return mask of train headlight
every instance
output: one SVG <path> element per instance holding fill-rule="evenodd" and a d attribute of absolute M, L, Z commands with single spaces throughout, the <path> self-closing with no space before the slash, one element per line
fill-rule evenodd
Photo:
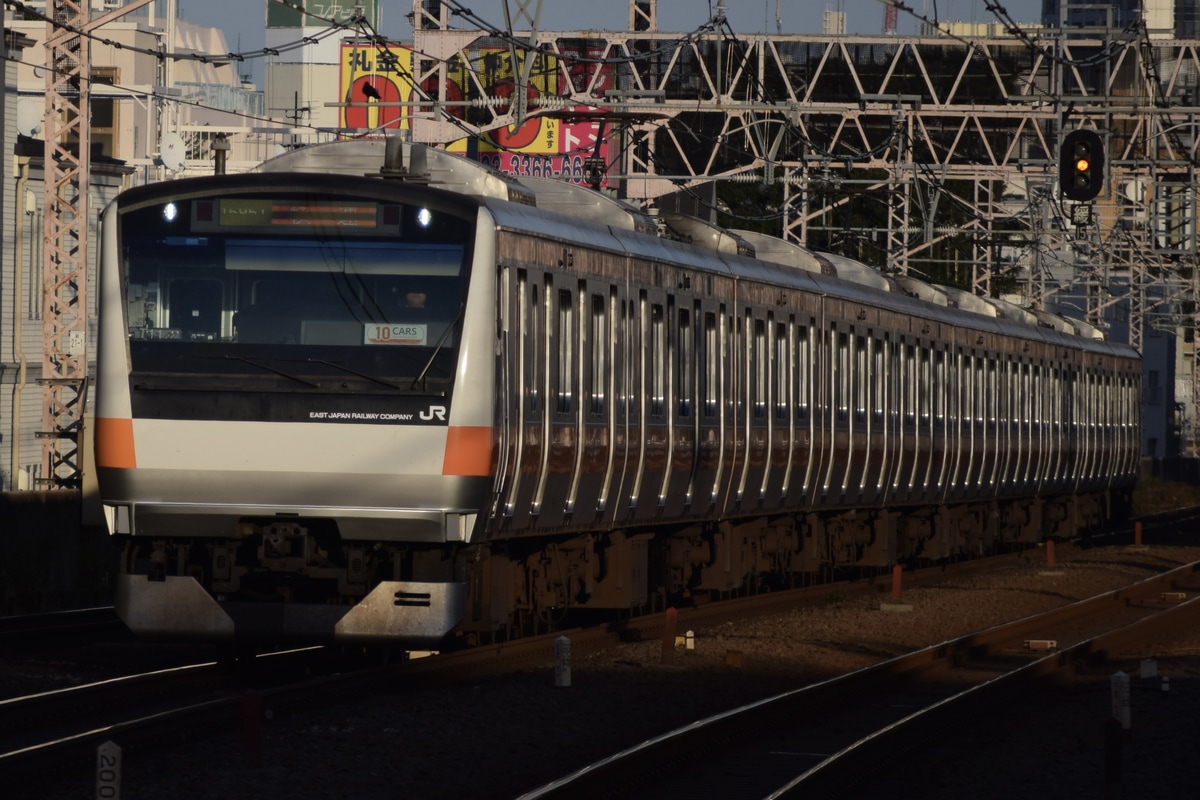
<path fill-rule="evenodd" d="M 163 208 L 163 217 L 168 222 L 173 222 L 178 214 L 178 208 L 174 202 L 168 202 Z"/>
<path fill-rule="evenodd" d="M 421 208 L 417 214 L 417 220 L 419 225 L 423 228 L 427 228 L 432 222 L 432 213 L 426 208 Z"/>

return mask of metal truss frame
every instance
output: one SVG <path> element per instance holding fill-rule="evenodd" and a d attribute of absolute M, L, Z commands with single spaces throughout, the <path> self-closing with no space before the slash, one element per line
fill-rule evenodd
<path fill-rule="evenodd" d="M 630 0 L 630 32 L 538 30 L 541 0 L 514 0 L 528 29 L 497 36 L 451 28 L 449 8 L 441 2 L 414 0 L 415 81 L 428 88 L 429 105 L 414 110 L 413 135 L 417 141 L 439 143 L 522 123 L 527 115 L 562 115 L 569 109 L 592 108 L 612 115 L 609 183 L 628 198 L 647 201 L 716 180 L 779 185 L 782 192 L 781 229 L 786 238 L 823 249 L 835 249 L 893 272 L 922 274 L 953 252 L 970 272 L 961 279 L 977 293 L 992 293 L 997 275 L 1018 286 L 1026 304 L 1042 308 L 1071 297 L 1086 298 L 1086 319 L 1101 328 L 1127 324 L 1129 343 L 1141 349 L 1146 324 L 1163 314 L 1174 324 L 1196 329 L 1196 205 L 1194 186 L 1200 121 L 1200 41 L 1149 39 L 1142 29 L 1112 33 L 1036 31 L 1025 37 L 981 38 L 879 36 L 735 35 L 715 20 L 704 30 L 684 35 L 658 32 L 653 0 Z M 559 92 L 518 103 L 486 95 L 484 76 L 476 77 L 475 113 L 444 123 L 446 65 L 470 70 L 480 63 L 480 48 L 508 45 L 523 74 L 557 72 Z M 1057 190 L 1058 144 L 1063 134 L 1081 126 L 1104 133 L 1109 157 L 1104 193 L 1084 209 L 1062 199 Z M 1192 416 L 1200 405 L 1200 374 L 1193 368 Z M 1200 453 L 1200 437 L 1192 434 L 1187 449 Z"/>

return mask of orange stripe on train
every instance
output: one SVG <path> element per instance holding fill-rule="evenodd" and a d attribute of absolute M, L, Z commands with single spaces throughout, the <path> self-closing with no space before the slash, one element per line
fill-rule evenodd
<path fill-rule="evenodd" d="M 133 434 L 132 419 L 108 418 L 97 418 L 94 423 L 95 427 L 94 443 L 96 464 L 100 467 L 123 468 L 129 469 L 136 468 L 136 461 Z"/>
<path fill-rule="evenodd" d="M 452 426 L 448 428 L 442 475 L 485 476 L 491 474 L 492 458 L 492 429 L 488 427 L 466 426 Z"/>

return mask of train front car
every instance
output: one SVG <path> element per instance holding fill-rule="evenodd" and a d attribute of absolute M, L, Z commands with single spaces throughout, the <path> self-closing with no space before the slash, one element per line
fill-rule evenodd
<path fill-rule="evenodd" d="M 487 238 L 477 247 L 478 201 L 412 184 L 362 176 L 280 173 L 181 180 L 129 190 L 105 211 L 102 222 L 101 321 L 96 433 L 98 479 L 110 533 L 124 541 L 116 609 L 135 634 L 161 637 L 402 643 L 420 647 L 437 643 L 462 618 L 467 587 L 455 568 L 453 543 L 467 541 L 491 488 L 494 324 L 487 322 L 495 302 L 492 275 L 471 270 L 472 257 L 489 258 Z M 469 353 L 485 355 L 466 370 Z"/>

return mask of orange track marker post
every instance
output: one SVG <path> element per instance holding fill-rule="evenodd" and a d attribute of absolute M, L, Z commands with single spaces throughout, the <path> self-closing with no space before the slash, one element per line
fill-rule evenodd
<path fill-rule="evenodd" d="M 1055 557 L 1054 540 L 1048 540 L 1045 545 L 1046 555 L 1046 566 L 1052 568 L 1056 566 Z"/>
<path fill-rule="evenodd" d="M 892 567 L 892 587 L 891 592 L 893 600 L 899 600 L 901 595 L 902 581 L 902 565 L 897 564 Z"/>

